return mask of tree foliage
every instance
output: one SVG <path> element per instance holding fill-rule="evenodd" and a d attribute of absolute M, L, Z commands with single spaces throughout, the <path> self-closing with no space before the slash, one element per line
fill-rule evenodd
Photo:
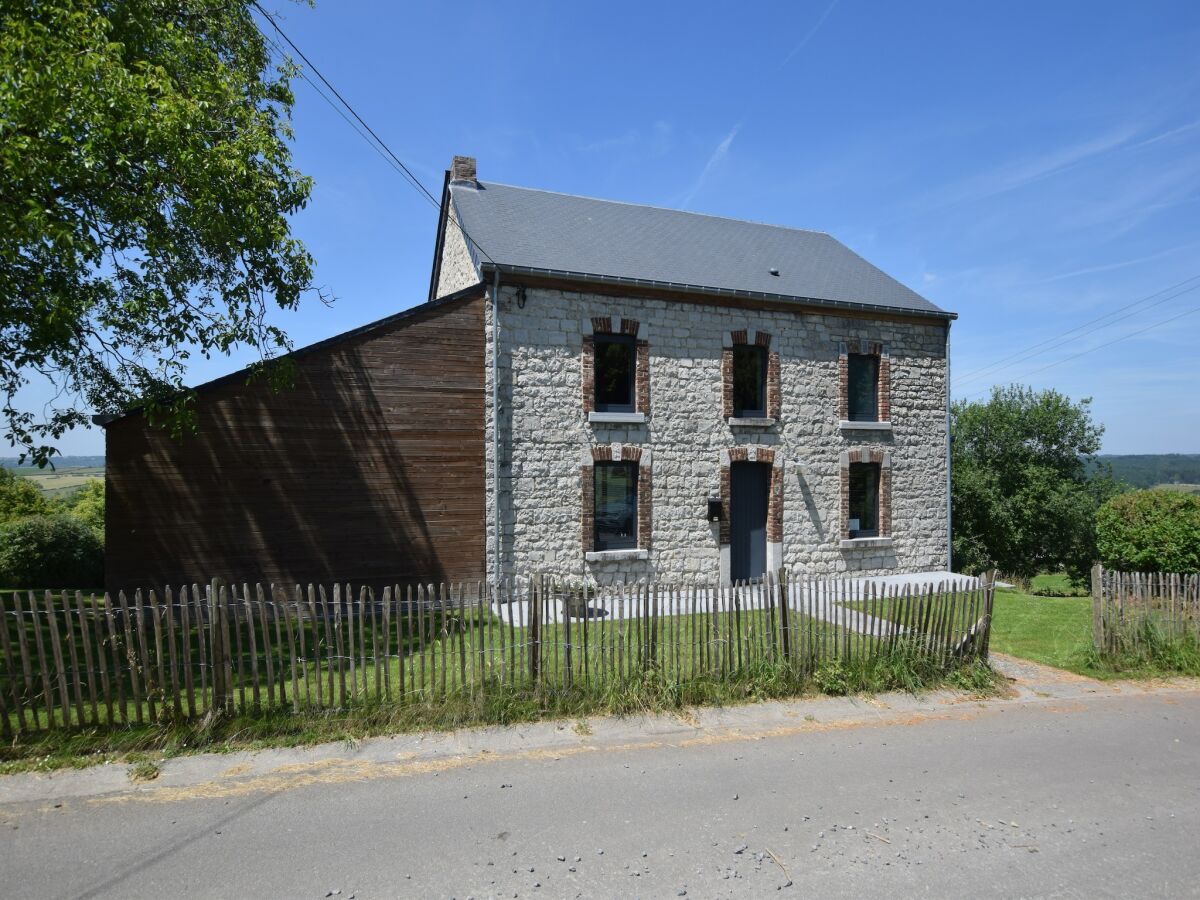
<path fill-rule="evenodd" d="M 72 517 L 60 514 L 32 516 L 0 525 L 0 587 L 15 588 L 93 588 L 103 585 L 104 573 L 103 550 L 100 539 L 86 524 Z"/>
<path fill-rule="evenodd" d="M 6 468 L 0 466 L 0 525 L 5 523 L 29 516 L 45 514 L 49 509 L 49 504 L 43 492 L 31 480 L 18 476 Z"/>
<path fill-rule="evenodd" d="M 1100 447 L 1104 427 L 1092 421 L 1089 398 L 1076 403 L 1054 390 L 1039 392 L 1020 386 L 994 389 L 989 401 L 981 403 L 956 402 L 952 408 L 952 476 L 953 550 L 956 569 L 974 572 L 993 567 L 1017 577 L 1030 577 L 1042 571 L 1064 568 L 1074 577 L 1083 579 L 1096 555 L 1094 519 L 1098 506 L 1116 490 L 1111 478 L 1096 469 L 1094 458 Z"/>
<path fill-rule="evenodd" d="M 1200 571 L 1200 496 L 1161 490 L 1131 492 L 1111 498 L 1097 512 L 1097 533 L 1099 556 L 1105 566 L 1125 571 L 1190 573 Z"/>
<path fill-rule="evenodd" d="M 190 399 L 182 380 L 188 358 L 250 347 L 259 354 L 259 369 L 289 346 L 285 333 L 267 320 L 273 304 L 291 310 L 311 287 L 312 259 L 290 232 L 289 216 L 306 205 L 312 184 L 290 165 L 291 63 L 275 67 L 244 0 L 7 0 L 0 9 L 0 333 L 0 391 L 4 396 L 4 425 L 9 442 L 42 466 L 65 430 L 87 422 L 86 409 L 115 413 L 139 401 L 155 420 L 179 430 L 189 425 Z M 48 381 L 58 392 L 47 413 L 25 410 L 17 393 L 32 379 Z"/>
<path fill-rule="evenodd" d="M 105 535 L 105 485 L 102 479 L 91 479 L 85 484 L 54 503 L 52 508 L 80 521 L 91 529 L 103 543 Z"/>

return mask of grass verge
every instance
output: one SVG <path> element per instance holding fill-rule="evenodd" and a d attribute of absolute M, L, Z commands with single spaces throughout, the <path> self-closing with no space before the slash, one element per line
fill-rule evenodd
<path fill-rule="evenodd" d="M 916 693 L 944 687 L 989 697 L 999 691 L 1000 679 L 985 664 L 973 661 L 949 668 L 900 643 L 895 652 L 872 659 L 822 663 L 809 675 L 784 662 L 762 659 L 727 677 L 702 676 L 679 683 L 652 670 L 587 688 L 579 686 L 542 691 L 519 690 L 493 682 L 474 696 L 458 691 L 432 702 L 385 703 L 366 702 L 338 710 L 266 711 L 255 714 L 209 715 L 198 721 L 168 722 L 152 725 L 58 731 L 22 736 L 0 749 L 0 774 L 114 763 L 129 763 L 131 780 L 146 780 L 157 776 L 157 760 L 198 752 L 227 752 L 343 741 L 353 743 L 370 736 L 486 725 L 508 725 L 550 718 L 581 721 L 587 716 L 682 712 L 690 707 L 719 706 L 801 696 L 867 694 L 899 689 Z"/>

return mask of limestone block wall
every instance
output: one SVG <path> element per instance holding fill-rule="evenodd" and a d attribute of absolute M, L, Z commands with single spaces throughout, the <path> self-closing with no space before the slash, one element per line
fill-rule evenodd
<path fill-rule="evenodd" d="M 457 224 L 457 214 L 451 205 L 445 228 L 437 288 L 435 294 L 435 299 L 457 292 L 479 282 L 479 276 L 471 256 L 466 239 Z"/>
<path fill-rule="evenodd" d="M 493 477 L 500 478 L 502 568 L 506 575 L 542 570 L 610 582 L 631 577 L 715 581 L 723 568 L 719 526 L 706 520 L 707 499 L 721 496 L 722 464 L 737 447 L 768 449 L 782 471 L 782 547 L 772 544 L 770 555 L 795 572 L 885 574 L 947 567 L 946 332 L 942 322 L 916 323 L 786 311 L 763 311 L 676 301 L 502 285 L 500 295 L 501 459 L 496 467 L 491 448 L 491 302 L 487 312 L 487 513 L 489 576 L 494 575 L 491 549 L 494 532 Z M 580 453 L 600 444 L 640 445 L 652 450 L 652 539 L 644 559 L 585 561 L 582 535 Z M 638 337 L 648 343 L 650 413 L 644 424 L 590 424 L 582 403 L 583 349 L 596 317 L 638 320 Z M 776 423 L 751 428 L 731 426 L 722 415 L 722 349 L 730 344 L 730 332 L 769 332 L 771 350 L 779 353 L 780 415 Z M 840 425 L 839 354 L 852 344 L 881 344 L 887 353 L 891 430 L 844 430 Z M 848 547 L 843 540 L 841 464 L 853 450 L 855 458 L 879 458 L 882 450 L 890 461 L 891 540 L 869 540 Z"/>

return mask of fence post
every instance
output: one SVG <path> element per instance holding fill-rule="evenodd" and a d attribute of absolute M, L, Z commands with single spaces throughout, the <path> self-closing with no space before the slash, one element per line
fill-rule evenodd
<path fill-rule="evenodd" d="M 1091 581 L 1093 608 L 1093 640 L 1095 649 L 1099 652 L 1103 652 L 1104 646 L 1103 585 L 1102 586 L 1103 566 L 1097 562 L 1091 569 Z"/>
<path fill-rule="evenodd" d="M 980 658 L 986 662 L 989 656 L 994 601 L 995 585 L 997 574 L 996 570 L 991 570 L 985 574 L 985 621 Z"/>

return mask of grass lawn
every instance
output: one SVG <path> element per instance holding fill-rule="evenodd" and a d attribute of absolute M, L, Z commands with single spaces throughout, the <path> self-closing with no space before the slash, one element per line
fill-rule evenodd
<path fill-rule="evenodd" d="M 1085 669 L 1085 659 L 1092 644 L 1092 609 L 1090 597 L 1040 597 L 1009 590 L 998 589 L 995 595 L 991 647 L 995 651 L 1095 677 L 1097 673 Z"/>
<path fill-rule="evenodd" d="M 1107 660 L 1097 655 L 1092 644 L 1092 603 L 1090 597 L 1041 597 L 1010 590 L 998 590 L 995 595 L 991 644 L 993 650 L 1097 679 L 1156 678 L 1184 675 L 1200 676 L 1200 663 L 1194 643 L 1178 643 L 1156 658 L 1128 655 L 1119 660 Z"/>

